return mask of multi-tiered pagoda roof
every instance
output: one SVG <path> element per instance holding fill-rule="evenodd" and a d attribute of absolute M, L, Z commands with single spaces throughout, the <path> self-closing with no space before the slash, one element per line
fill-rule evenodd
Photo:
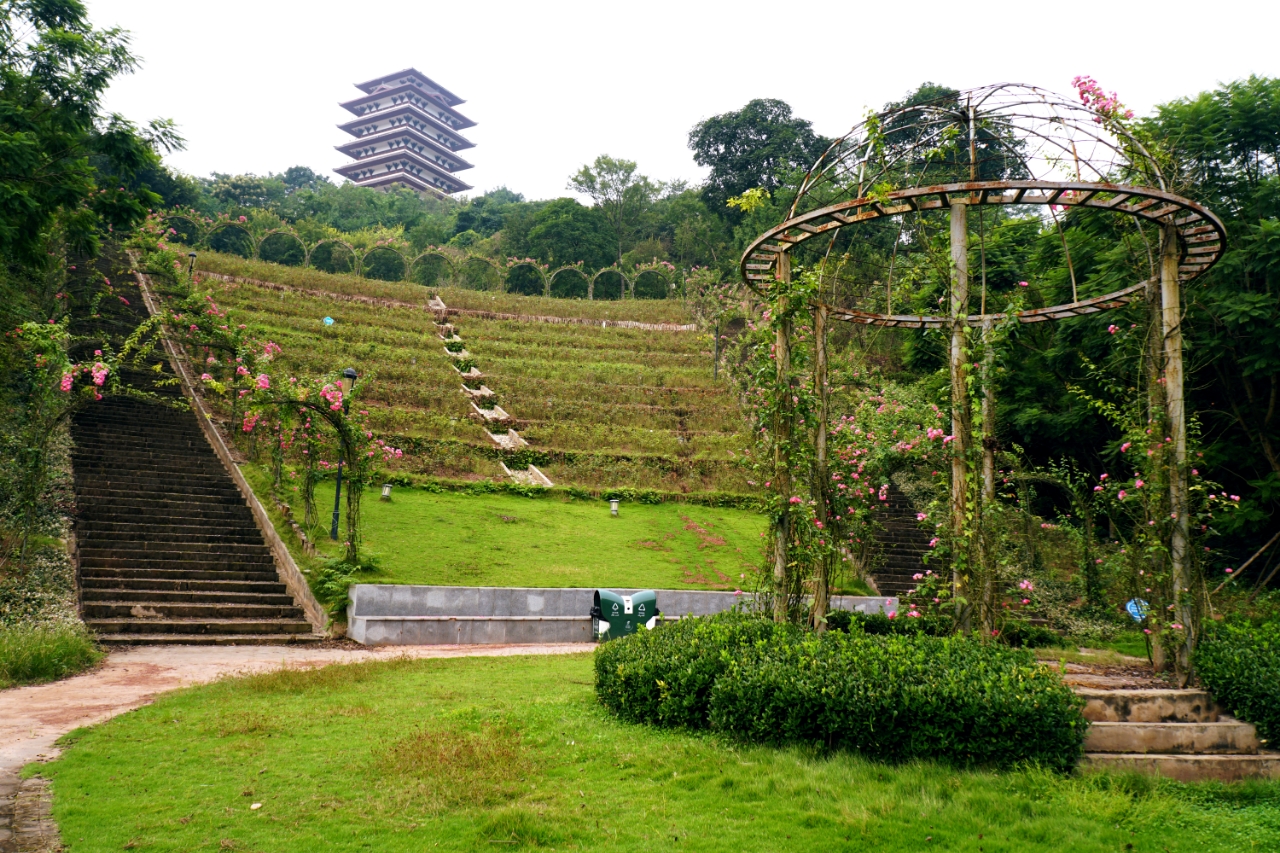
<path fill-rule="evenodd" d="M 338 126 L 356 139 L 336 148 L 357 161 L 338 168 L 336 172 L 359 185 L 384 189 L 395 184 L 408 186 L 420 192 L 445 195 L 471 189 L 453 173 L 473 166 L 455 152 L 475 146 L 459 132 L 476 124 L 455 109 L 464 101 L 415 69 L 411 68 L 356 85 L 364 94 L 340 105 L 357 117 Z"/>

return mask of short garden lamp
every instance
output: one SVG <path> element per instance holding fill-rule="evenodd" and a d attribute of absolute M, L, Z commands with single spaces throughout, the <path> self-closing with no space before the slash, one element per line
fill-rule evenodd
<path fill-rule="evenodd" d="M 391 498 L 392 484 L 387 483 L 382 484 L 381 499 L 388 502 Z"/>
<path fill-rule="evenodd" d="M 345 408 L 347 403 L 347 398 L 351 393 L 355 382 L 358 378 L 358 373 L 351 367 L 344 369 L 342 376 L 343 398 Z"/>
<path fill-rule="evenodd" d="M 609 500 L 611 516 L 616 517 L 619 515 L 619 509 L 620 499 L 611 499 Z"/>
<path fill-rule="evenodd" d="M 188 253 L 189 261 L 188 275 L 190 276 L 193 272 L 195 260 L 197 256 L 196 252 L 193 251 Z"/>

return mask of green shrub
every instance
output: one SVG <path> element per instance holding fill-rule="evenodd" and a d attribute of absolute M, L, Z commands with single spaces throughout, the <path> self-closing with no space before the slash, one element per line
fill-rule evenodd
<path fill-rule="evenodd" d="M 831 631 L 819 636 L 756 619 L 734 616 L 687 620 L 604 644 L 596 653 L 596 692 L 603 704 L 622 719 L 668 726 L 709 727 L 746 741 L 772 744 L 807 743 L 830 749 L 848 749 L 881 760 L 939 759 L 961 764 L 1006 766 L 1032 761 L 1057 770 L 1069 769 L 1079 759 L 1086 730 L 1081 701 L 1051 669 L 1038 664 L 1028 652 L 964 637 L 931 637 L 918 630 L 906 635 Z"/>
<path fill-rule="evenodd" d="M 1062 635 L 1044 626 L 1031 624 L 1027 622 L 1011 620 L 1002 626 L 999 636 L 1000 640 L 1011 646 L 1021 648 L 1062 648 L 1070 645 Z"/>
<path fill-rule="evenodd" d="M 1222 623 L 1209 623 L 1195 653 L 1195 666 L 1201 680 L 1210 693 L 1232 714 L 1255 725 L 1261 737 L 1269 741 L 1280 739 L 1280 620 L 1254 624 L 1241 620 Z"/>
<path fill-rule="evenodd" d="M 866 634 L 830 632 L 791 643 L 760 643 L 732 661 L 715 683 L 709 698 L 710 726 L 749 741 L 769 743 L 806 742 L 836 749 L 848 749 L 883 760 L 940 759 L 957 763 L 1004 766 L 1031 760 L 1060 771 L 1071 768 L 1079 758 L 1086 729 L 1081 702 L 1053 671 L 1036 663 L 1029 653 L 964 637 L 930 637 L 923 634 L 878 636 Z"/>
<path fill-rule="evenodd" d="M 702 729 L 708 725 L 708 698 L 714 682 L 741 648 L 755 643 L 790 636 L 796 629 L 736 613 L 727 613 L 707 618 L 687 618 L 600 645 L 595 654 L 596 690 L 598 699 L 613 713 L 626 721 Z"/>
<path fill-rule="evenodd" d="M 96 664 L 103 656 L 88 632 L 82 625 L 60 624 L 40 626 L 0 628 L 0 689 L 16 685 L 46 682 L 73 675 Z"/>
<path fill-rule="evenodd" d="M 876 636 L 925 634 L 933 636 L 946 636 L 952 633 L 952 620 L 926 615 L 916 618 L 910 618 L 899 615 L 892 619 L 887 615 L 880 612 L 869 614 L 852 611 L 830 611 L 827 616 L 828 629 L 847 633 L 858 632 Z"/>

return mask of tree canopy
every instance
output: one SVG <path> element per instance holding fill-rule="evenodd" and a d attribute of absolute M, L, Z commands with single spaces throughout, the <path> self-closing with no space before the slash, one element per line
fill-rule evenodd
<path fill-rule="evenodd" d="M 810 122 L 793 116 L 790 105 L 778 99 L 754 99 L 738 110 L 714 116 L 699 123 L 689 132 L 688 145 L 693 150 L 695 162 L 711 170 L 701 193 L 708 206 L 719 215 L 725 215 L 727 200 L 757 186 L 771 191 L 778 188 L 792 172 L 807 170 L 830 143 L 816 134 Z"/>

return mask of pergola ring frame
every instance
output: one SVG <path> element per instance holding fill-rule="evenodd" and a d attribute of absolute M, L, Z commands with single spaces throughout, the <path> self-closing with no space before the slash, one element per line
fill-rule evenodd
<path fill-rule="evenodd" d="M 740 262 L 741 277 L 757 295 L 764 296 L 759 285 L 776 278 L 779 257 L 816 236 L 832 236 L 839 230 L 865 221 L 927 211 L 946 211 L 956 201 L 971 206 L 994 205 L 1033 205 L 1087 208 L 1126 214 L 1161 227 L 1173 224 L 1180 237 L 1179 281 L 1185 284 L 1199 277 L 1220 259 L 1226 244 L 1226 229 L 1218 217 L 1198 203 L 1168 191 L 1108 183 L 1031 180 L 1006 180 L 952 183 L 895 190 L 881 196 L 865 196 L 795 215 L 762 233 L 745 251 Z M 1121 290 L 1061 305 L 1016 312 L 1014 316 L 1023 324 L 1080 316 L 1119 307 L 1141 296 L 1151 283 L 1144 281 Z M 927 315 L 899 315 L 831 308 L 832 319 L 885 327 L 948 328 L 954 320 L 949 316 Z M 973 328 L 1007 319 L 1006 313 L 969 314 L 964 321 Z"/>

